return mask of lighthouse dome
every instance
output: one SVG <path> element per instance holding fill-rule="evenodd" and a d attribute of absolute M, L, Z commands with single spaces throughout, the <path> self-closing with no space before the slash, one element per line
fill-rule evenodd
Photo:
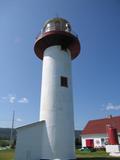
<path fill-rule="evenodd" d="M 50 19 L 44 24 L 42 32 L 45 33 L 46 32 L 53 31 L 57 30 L 55 31 L 60 31 L 71 32 L 71 27 L 70 23 L 66 20 L 62 18 L 53 18 L 51 19 Z"/>

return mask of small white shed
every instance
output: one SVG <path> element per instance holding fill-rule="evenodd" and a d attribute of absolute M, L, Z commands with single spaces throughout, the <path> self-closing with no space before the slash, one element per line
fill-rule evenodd
<path fill-rule="evenodd" d="M 42 137 L 45 136 L 45 121 L 38 121 L 40 122 L 32 123 L 32 124 L 17 128 L 17 138 L 16 147 L 15 156 L 15 160 L 40 160 L 42 155 L 41 156 L 42 150 Z M 46 140 L 47 142 L 47 139 Z M 46 149 L 47 151 L 47 148 Z"/>

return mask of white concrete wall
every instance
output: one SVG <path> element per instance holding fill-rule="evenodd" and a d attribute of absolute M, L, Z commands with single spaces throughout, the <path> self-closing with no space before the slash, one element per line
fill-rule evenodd
<path fill-rule="evenodd" d="M 101 141 L 102 138 L 106 139 L 107 137 L 107 135 L 105 134 L 93 134 L 95 135 L 91 134 L 93 135 L 89 134 L 87 135 L 83 135 L 81 136 L 82 142 L 82 147 L 86 147 L 86 139 L 93 139 L 94 141 L 94 147 L 100 147 L 104 146 Z M 98 142 L 99 142 L 99 143 L 98 144 Z"/>
<path fill-rule="evenodd" d="M 106 145 L 106 152 L 108 153 L 113 152 L 111 153 L 115 152 L 116 154 L 116 152 L 120 153 L 120 145 Z"/>
<path fill-rule="evenodd" d="M 29 125 L 25 127 L 23 127 L 17 130 L 17 139 L 15 155 L 15 160 L 40 160 L 41 156 L 42 158 L 41 152 L 42 154 L 42 136 L 44 133 L 45 123 L 43 122 L 38 123 L 37 121 L 37 123 L 33 125 Z"/>
<path fill-rule="evenodd" d="M 61 46 L 54 46 L 47 48 L 44 52 L 43 64 L 42 81 L 41 95 L 40 114 L 40 120 L 45 120 L 46 122 L 46 126 L 49 142 L 51 149 L 51 151 L 46 153 L 46 149 L 44 146 L 43 151 L 43 157 L 41 158 L 48 159 L 73 159 L 75 158 L 74 147 L 74 136 L 73 105 L 72 87 L 71 76 L 71 58 L 70 53 L 69 51 L 61 50 Z M 68 88 L 66 87 L 62 87 L 60 84 L 60 80 L 61 76 L 67 77 L 68 79 Z"/>

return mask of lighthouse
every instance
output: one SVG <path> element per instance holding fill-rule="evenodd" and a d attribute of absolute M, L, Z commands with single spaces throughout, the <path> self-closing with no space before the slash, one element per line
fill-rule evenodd
<path fill-rule="evenodd" d="M 48 137 L 50 150 L 49 148 L 46 154 L 47 145 L 46 140 L 43 140 L 43 146 L 42 151 L 43 159 L 75 159 L 74 146 L 74 124 L 73 103 L 72 82 L 71 65 L 71 61 L 79 55 L 80 51 L 80 43 L 78 38 L 72 31 L 70 23 L 66 20 L 62 18 L 54 18 L 49 20 L 45 23 L 41 32 L 39 36 L 37 37 L 34 48 L 36 54 L 43 62 L 42 77 L 41 92 L 40 115 L 40 121 L 45 121 L 47 135 Z"/>
<path fill-rule="evenodd" d="M 42 60 L 43 64 L 42 73 L 41 96 L 40 101 L 40 112 L 39 121 L 34 123 L 30 124 L 17 128 L 17 138 L 15 156 L 15 160 L 66 160 L 75 159 L 75 152 L 74 129 L 74 123 L 73 104 L 72 81 L 71 65 L 71 61 L 79 55 L 80 51 L 80 43 L 78 38 L 72 31 L 70 23 L 66 20 L 62 18 L 54 18 L 47 21 L 44 25 L 42 30 L 40 34 L 35 41 L 34 50 L 38 58 Z"/>

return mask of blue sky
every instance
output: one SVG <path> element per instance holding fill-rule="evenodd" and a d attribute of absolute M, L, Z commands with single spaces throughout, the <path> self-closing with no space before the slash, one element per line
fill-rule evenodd
<path fill-rule="evenodd" d="M 20 0 L 1 0 L 0 3 L 0 127 L 11 127 L 12 112 L 14 109 L 16 113 L 15 118 L 15 127 L 38 121 L 39 117 L 40 90 L 41 86 L 41 80 L 42 62 L 35 56 L 33 48 L 35 39 L 47 19 L 57 16 L 65 18 L 70 21 L 73 29 L 79 36 L 81 44 L 81 55 L 72 61 L 73 83 L 74 105 L 75 129 L 83 129 L 88 120 L 92 119 L 103 118 L 110 114 L 115 116 L 120 114 L 120 0 Z"/>

